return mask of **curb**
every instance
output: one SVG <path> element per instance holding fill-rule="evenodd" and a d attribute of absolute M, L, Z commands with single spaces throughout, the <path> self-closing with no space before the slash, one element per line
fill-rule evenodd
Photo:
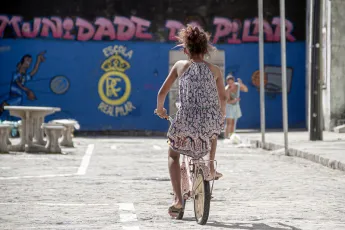
<path fill-rule="evenodd" d="M 292 156 L 302 158 L 322 165 L 333 169 L 343 171 L 345 172 L 345 162 L 341 162 L 333 159 L 325 158 L 315 154 L 303 151 L 297 149 L 289 148 L 288 150 L 289 156 Z M 261 148 L 265 150 L 272 151 L 284 148 L 284 147 L 285 146 L 272 143 L 266 142 L 264 146 L 261 141 L 255 140 L 251 140 L 251 144 L 254 144 L 257 148 Z"/>

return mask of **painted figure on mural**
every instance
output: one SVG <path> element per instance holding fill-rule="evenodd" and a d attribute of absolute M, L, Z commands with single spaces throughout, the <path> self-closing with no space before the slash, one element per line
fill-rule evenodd
<path fill-rule="evenodd" d="M 230 74 L 229 74 L 226 79 L 227 84 L 225 88 L 226 93 L 227 97 L 226 112 L 226 121 L 225 138 L 229 139 L 234 132 L 235 132 L 235 128 L 237 120 L 242 116 L 242 114 L 240 106 L 240 91 L 244 92 L 248 92 L 248 87 L 244 84 L 240 78 L 237 79 L 237 83 L 235 80 L 235 77 Z"/>
<path fill-rule="evenodd" d="M 15 73 L 13 75 L 12 80 L 10 85 L 10 89 L 8 98 L 3 101 L 0 106 L 0 116 L 4 110 L 4 106 L 9 105 L 22 105 L 24 97 L 32 101 L 37 99 L 33 91 L 26 86 L 26 82 L 32 80 L 33 76 L 37 73 L 41 63 L 45 61 L 45 56 L 44 58 L 45 51 L 38 54 L 36 62 L 33 69 L 29 73 L 28 71 L 32 63 L 33 59 L 31 55 L 29 54 L 24 55 L 17 64 Z"/>

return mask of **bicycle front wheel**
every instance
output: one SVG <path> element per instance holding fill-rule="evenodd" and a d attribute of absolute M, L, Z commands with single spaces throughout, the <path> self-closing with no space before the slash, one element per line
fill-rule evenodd
<path fill-rule="evenodd" d="M 194 212 L 197 223 L 201 225 L 205 225 L 207 222 L 209 216 L 210 206 L 211 195 L 210 190 L 210 186 L 209 182 L 205 180 L 204 175 L 202 170 L 199 170 L 195 181 L 193 186 L 194 192 Z"/>

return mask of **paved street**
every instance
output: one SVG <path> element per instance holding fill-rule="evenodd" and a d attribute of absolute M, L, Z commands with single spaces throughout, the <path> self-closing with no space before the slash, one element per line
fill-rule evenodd
<path fill-rule="evenodd" d="M 76 149 L 65 149 L 66 155 L 20 154 L 0 155 L 0 229 L 113 229 L 117 230 L 128 229 L 138 230 L 169 229 L 213 229 L 276 230 L 294 229 L 313 230 L 336 230 L 345 229 L 345 174 L 302 159 L 285 157 L 276 152 L 265 152 L 259 149 L 234 147 L 223 140 L 220 141 L 217 156 L 219 163 L 219 171 L 224 174 L 224 178 L 216 182 L 208 225 L 202 227 L 195 223 L 192 202 L 187 203 L 185 219 L 181 221 L 171 220 L 166 213 L 171 200 L 171 189 L 167 167 L 167 144 L 163 138 L 116 138 L 75 138 L 77 145 Z"/>

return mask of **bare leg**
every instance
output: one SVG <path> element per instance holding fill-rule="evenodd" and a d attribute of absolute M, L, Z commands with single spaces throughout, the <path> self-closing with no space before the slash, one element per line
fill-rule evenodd
<path fill-rule="evenodd" d="M 181 183 L 181 177 L 180 166 L 179 162 L 180 154 L 170 148 L 169 149 L 168 158 L 168 162 L 170 177 L 173 189 L 175 196 L 175 200 L 174 205 L 177 209 L 178 208 L 182 207 L 182 202 Z"/>
<path fill-rule="evenodd" d="M 217 145 L 217 139 L 213 139 L 215 140 L 212 140 L 211 144 L 210 159 L 210 170 L 212 175 L 213 175 L 215 171 L 214 167 L 214 163 L 213 161 L 215 158 L 216 149 Z"/>
<path fill-rule="evenodd" d="M 222 174 L 215 171 L 214 164 L 215 155 L 217 146 L 217 139 L 213 139 L 215 140 L 212 140 L 211 146 L 210 157 L 209 155 L 210 161 L 210 170 L 212 178 L 213 178 L 215 173 L 216 173 L 215 177 L 218 178 L 219 178 L 223 175 Z"/>
<path fill-rule="evenodd" d="M 234 127 L 235 121 L 234 119 L 229 119 L 230 121 L 230 126 L 229 130 L 230 128 L 229 132 L 231 135 L 234 131 Z"/>
<path fill-rule="evenodd" d="M 231 119 L 227 118 L 226 119 L 226 125 L 225 134 L 225 138 L 229 138 L 230 130 L 231 132 Z"/>

